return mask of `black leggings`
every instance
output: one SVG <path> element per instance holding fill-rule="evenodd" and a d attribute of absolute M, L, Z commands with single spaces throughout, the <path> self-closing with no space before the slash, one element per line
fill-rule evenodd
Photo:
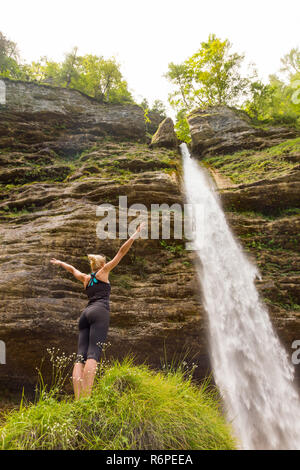
<path fill-rule="evenodd" d="M 80 362 L 84 363 L 87 359 L 94 359 L 98 362 L 99 361 L 102 349 L 102 343 L 105 343 L 107 336 L 109 325 L 109 311 L 106 305 L 101 301 L 95 301 L 87 306 L 82 313 L 79 320 L 79 330 L 78 349 L 76 362 Z"/>

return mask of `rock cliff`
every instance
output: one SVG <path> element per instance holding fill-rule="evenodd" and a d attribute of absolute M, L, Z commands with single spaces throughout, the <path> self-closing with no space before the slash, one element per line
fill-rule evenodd
<path fill-rule="evenodd" d="M 181 159 L 176 149 L 147 146 L 147 137 L 142 109 L 134 105 L 101 105 L 80 92 L 5 79 L 6 103 L 0 106 L 0 206 L 1 245 L 0 310 L 0 339 L 5 341 L 7 349 L 7 366 L 0 365 L 0 391 L 10 385 L 18 388 L 25 383 L 34 383 L 38 366 L 48 347 L 55 347 L 70 353 L 76 350 L 78 316 L 87 302 L 81 285 L 68 274 L 48 264 L 52 256 L 70 262 L 86 273 L 89 269 L 86 254 L 100 252 L 112 257 L 120 245 L 121 240 L 99 240 L 95 234 L 99 218 L 95 211 L 100 203 L 111 203 L 118 210 L 119 196 L 127 196 L 129 205 L 142 202 L 149 210 L 152 203 L 183 203 L 180 178 Z M 294 130 L 284 129 L 257 131 L 243 114 L 220 108 L 196 113 L 189 119 L 194 154 L 202 159 L 217 181 L 228 219 L 237 237 L 259 266 L 263 275 L 258 287 L 269 306 L 270 313 L 280 337 L 290 353 L 292 340 L 300 338 L 299 315 L 299 254 L 297 250 L 299 227 L 296 204 L 299 199 L 299 143 Z M 168 362 L 189 350 L 188 359 L 198 364 L 198 377 L 202 377 L 209 368 L 206 339 L 206 318 L 199 298 L 192 253 L 187 253 L 181 240 L 140 240 L 112 274 L 111 325 L 108 340 L 111 345 L 106 354 L 120 358 L 130 351 L 138 360 L 159 368 L 166 353 Z M 153 114 L 150 132 L 154 133 L 161 119 Z"/>
<path fill-rule="evenodd" d="M 89 271 L 86 254 L 100 252 L 112 257 L 120 246 L 121 240 L 99 240 L 96 235 L 97 218 L 96 207 L 103 202 L 115 205 L 118 211 L 119 195 L 128 197 L 128 207 L 133 203 L 144 203 L 149 210 L 151 203 L 182 203 L 178 172 L 180 157 L 176 150 L 151 149 L 145 144 L 146 134 L 142 110 L 138 106 L 102 105 L 76 91 L 6 80 L 6 105 L 0 108 L 0 222 L 1 228 L 0 339 L 5 341 L 7 349 L 7 365 L 0 366 L 0 381 L 2 388 L 34 381 L 42 357 L 47 357 L 46 348 L 55 347 L 70 353 L 76 350 L 78 317 L 87 300 L 81 286 L 71 275 L 49 264 L 50 257 L 55 257 L 69 262 L 85 272 Z M 204 331 L 203 309 L 197 298 L 196 282 L 191 257 L 180 241 L 140 240 L 112 274 L 111 325 L 108 340 L 111 345 L 106 354 L 121 358 L 128 352 L 134 353 L 139 362 L 147 361 L 152 366 L 159 367 L 166 351 L 167 361 L 189 349 L 189 355 L 199 366 L 199 375 L 206 373 L 208 362 Z"/>

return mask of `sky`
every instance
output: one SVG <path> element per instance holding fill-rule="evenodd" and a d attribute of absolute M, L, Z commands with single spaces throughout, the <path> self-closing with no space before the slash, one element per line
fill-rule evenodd
<path fill-rule="evenodd" d="M 44 56 L 56 61 L 62 61 L 65 53 L 77 45 L 80 56 L 89 53 L 103 56 L 107 58 L 114 56 L 121 65 L 121 71 L 138 103 L 146 96 L 151 105 L 155 99 L 160 99 L 167 105 L 168 94 L 171 90 L 171 85 L 163 76 L 168 69 L 168 62 L 180 63 L 195 52 L 212 32 L 222 39 L 228 38 L 232 44 L 232 51 L 245 54 L 246 63 L 255 63 L 261 79 L 266 81 L 270 73 L 276 73 L 280 67 L 280 58 L 294 47 L 299 47 L 300 2 L 296 0 L 180 0 L 80 0 L 54 0 L 50 1 L 32 0 L 9 0 L 1 2 L 0 13 L 0 31 L 17 44 L 22 58 L 26 63 Z"/>

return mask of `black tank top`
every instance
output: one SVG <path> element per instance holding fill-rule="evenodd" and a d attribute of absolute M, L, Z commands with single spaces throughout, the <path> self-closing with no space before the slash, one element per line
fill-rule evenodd
<path fill-rule="evenodd" d="M 88 297 L 89 301 L 88 304 L 95 301 L 103 301 L 109 310 L 109 301 L 111 289 L 111 284 L 97 279 L 96 276 L 97 273 L 91 273 L 91 278 L 86 288 L 86 293 Z"/>

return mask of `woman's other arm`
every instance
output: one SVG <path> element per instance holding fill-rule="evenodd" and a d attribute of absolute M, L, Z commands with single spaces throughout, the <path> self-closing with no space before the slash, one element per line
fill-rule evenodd
<path fill-rule="evenodd" d="M 50 261 L 51 263 L 62 267 L 69 272 L 78 280 L 84 283 L 85 283 L 86 279 L 89 276 L 81 272 L 71 265 L 61 261 L 54 258 L 53 257 Z"/>

